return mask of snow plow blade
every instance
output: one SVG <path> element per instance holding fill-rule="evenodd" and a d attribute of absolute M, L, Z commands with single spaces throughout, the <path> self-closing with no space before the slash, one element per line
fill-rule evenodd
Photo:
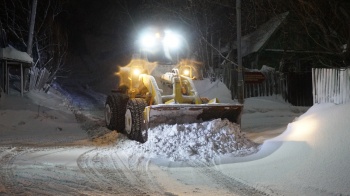
<path fill-rule="evenodd" d="M 169 125 L 178 124 L 184 124 L 200 122 L 208 121 L 219 118 L 224 119 L 225 118 L 234 123 L 239 124 L 241 123 L 241 114 L 243 109 L 243 105 L 237 104 L 224 104 L 219 104 L 170 104 L 164 104 L 147 106 L 145 110 L 145 123 L 148 128 L 152 128 L 158 125 L 163 124 L 171 124 Z"/>

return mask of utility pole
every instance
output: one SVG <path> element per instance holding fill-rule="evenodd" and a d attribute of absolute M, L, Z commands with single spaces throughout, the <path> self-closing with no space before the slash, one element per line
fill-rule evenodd
<path fill-rule="evenodd" d="M 242 62 L 241 45 L 241 0 L 236 0 L 236 4 L 237 20 L 237 50 L 238 68 L 238 102 L 241 104 L 245 103 L 244 102 L 244 89 L 243 70 Z"/>

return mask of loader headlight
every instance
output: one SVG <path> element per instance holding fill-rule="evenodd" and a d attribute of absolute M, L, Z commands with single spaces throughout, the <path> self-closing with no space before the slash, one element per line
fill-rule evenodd
<path fill-rule="evenodd" d="M 140 75 L 141 71 L 138 69 L 134 69 L 133 72 L 134 75 L 136 76 Z"/>
<path fill-rule="evenodd" d="M 187 69 L 185 69 L 183 73 L 184 75 L 188 76 L 190 73 L 191 72 Z"/>
<path fill-rule="evenodd" d="M 146 34 L 142 35 L 142 36 L 140 40 L 141 48 L 144 49 L 149 49 L 153 48 L 156 44 L 156 40 L 155 36 L 154 36 L 151 34 Z"/>

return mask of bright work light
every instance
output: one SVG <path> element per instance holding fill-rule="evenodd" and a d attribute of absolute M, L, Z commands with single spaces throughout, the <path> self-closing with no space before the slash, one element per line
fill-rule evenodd
<path fill-rule="evenodd" d="M 184 73 L 184 75 L 188 76 L 190 73 L 191 72 L 187 69 L 185 69 L 183 73 Z"/>
<path fill-rule="evenodd" d="M 142 36 L 140 42 L 142 43 L 140 43 L 142 48 L 144 49 L 151 48 L 155 46 L 156 40 L 155 36 L 151 34 L 146 34 Z"/>
<path fill-rule="evenodd" d="M 170 29 L 162 30 L 158 29 L 160 28 L 148 28 L 139 33 L 139 38 L 137 41 L 139 51 L 141 55 L 152 61 L 157 61 L 156 59 L 163 61 L 165 60 L 173 62 L 179 62 L 180 50 L 185 44 L 183 36 L 175 31 L 169 30 Z"/>
<path fill-rule="evenodd" d="M 137 76 L 140 75 L 141 71 L 138 69 L 134 69 L 133 72 L 133 74 Z"/>
<path fill-rule="evenodd" d="M 171 31 L 167 30 L 166 29 L 165 34 L 163 41 L 164 46 L 168 48 L 177 49 L 179 48 L 181 40 L 180 41 L 180 36 L 177 34 Z"/>

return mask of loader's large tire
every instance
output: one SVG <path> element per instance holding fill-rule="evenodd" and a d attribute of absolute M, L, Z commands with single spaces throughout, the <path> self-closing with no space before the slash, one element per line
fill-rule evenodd
<path fill-rule="evenodd" d="M 105 120 L 107 128 L 111 130 L 116 130 L 117 132 L 124 133 L 125 129 L 125 117 L 126 105 L 129 99 L 127 95 L 121 94 L 118 94 L 114 95 L 109 95 L 107 98 L 105 106 Z"/>
<path fill-rule="evenodd" d="M 148 134 L 147 131 L 148 131 L 144 126 L 144 121 L 143 112 L 147 104 L 145 100 L 141 98 L 137 98 L 133 99 L 130 99 L 127 104 L 126 108 L 125 119 L 125 131 L 128 137 L 129 138 L 140 142 L 143 143 L 147 141 Z"/>

